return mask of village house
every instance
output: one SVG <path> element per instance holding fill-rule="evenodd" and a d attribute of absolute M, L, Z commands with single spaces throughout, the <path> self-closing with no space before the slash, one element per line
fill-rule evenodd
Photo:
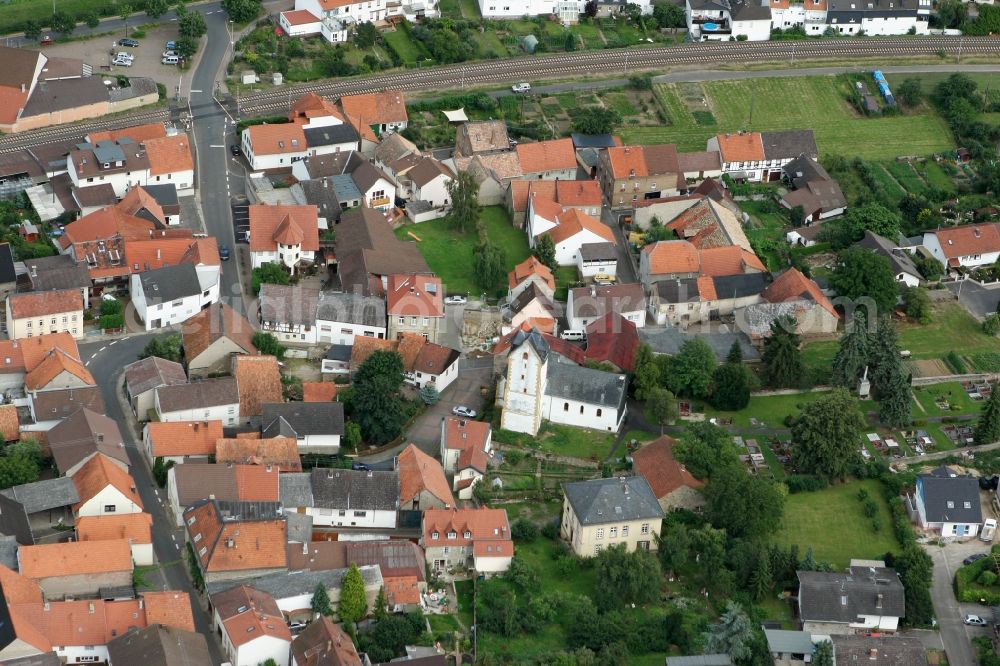
<path fill-rule="evenodd" d="M 780 204 L 785 208 L 790 210 L 801 205 L 806 223 L 813 223 L 843 214 L 847 208 L 847 201 L 839 185 L 813 157 L 800 155 L 783 166 L 783 179 L 795 188 L 780 198 Z"/>
<path fill-rule="evenodd" d="M 270 333 L 283 343 L 302 344 L 315 344 L 317 340 L 317 304 L 321 294 L 318 288 L 302 285 L 281 285 L 262 283 L 258 297 L 258 304 L 261 329 Z"/>
<path fill-rule="evenodd" d="M 903 586 L 895 569 L 886 568 L 884 561 L 852 560 L 849 570 L 845 572 L 797 571 L 799 581 L 798 612 L 802 622 L 802 629 L 813 634 L 834 635 L 864 632 L 894 633 L 905 614 L 905 603 Z"/>
<path fill-rule="evenodd" d="M 611 228 L 577 208 L 564 209 L 557 203 L 534 199 L 529 202 L 527 221 L 530 245 L 535 248 L 541 235 L 548 235 L 552 240 L 555 250 L 555 262 L 562 266 L 571 266 L 577 264 L 577 256 L 583 244 L 608 243 L 613 245 L 617 243 L 614 233 Z"/>
<path fill-rule="evenodd" d="M 123 438 L 116 422 L 108 417 L 85 408 L 81 408 L 48 431 L 47 438 L 50 453 L 60 473 L 66 476 L 72 476 L 94 457 L 105 457 L 124 472 L 128 472 L 129 462 Z"/>
<path fill-rule="evenodd" d="M 930 473 L 918 475 L 914 491 L 903 495 L 904 504 L 911 517 L 922 529 L 945 538 L 968 538 L 977 536 L 983 519 L 977 479 L 970 475 L 956 473 L 946 466 L 942 465 Z"/>
<path fill-rule="evenodd" d="M 603 317 L 590 323 L 585 330 L 586 339 L 585 360 L 597 363 L 608 363 L 623 372 L 633 372 L 640 341 L 636 325 L 616 312 L 608 312 Z"/>
<path fill-rule="evenodd" d="M 716 277 L 703 277 L 656 281 L 650 288 L 649 306 L 657 324 L 685 328 L 730 315 L 738 309 L 761 302 L 762 294 L 769 282 L 768 273 L 760 272 Z"/>
<path fill-rule="evenodd" d="M 153 465 L 159 457 L 166 463 L 207 462 L 210 457 L 215 455 L 217 440 L 223 438 L 223 427 L 221 419 L 208 421 L 175 421 L 169 422 L 151 421 L 144 426 L 142 446 L 148 461 Z"/>
<path fill-rule="evenodd" d="M 56 291 L 23 293 L 8 295 L 6 299 L 6 321 L 8 336 L 13 340 L 60 332 L 71 334 L 76 339 L 83 338 L 83 318 L 84 300 L 79 289 L 68 289 Z"/>
<path fill-rule="evenodd" d="M 367 207 L 345 213 L 338 228 L 336 250 L 340 282 L 342 291 L 368 296 L 384 296 L 390 275 L 430 275 L 431 271 L 414 243 L 400 240 L 394 235 L 392 227 L 382 214 Z"/>
<path fill-rule="evenodd" d="M 225 502 L 218 500 L 200 500 L 183 512 L 187 540 L 195 551 L 198 564 L 207 583 L 257 577 L 271 573 L 284 573 L 288 570 L 284 545 L 286 541 L 285 521 L 280 512 L 280 504 L 276 502 Z"/>
<path fill-rule="evenodd" d="M 234 354 L 255 354 L 256 350 L 252 342 L 254 328 L 244 316 L 225 303 L 215 303 L 185 322 L 182 329 L 182 342 L 184 354 L 184 363 L 191 377 L 226 372 L 230 369 L 231 362 L 230 357 Z"/>
<path fill-rule="evenodd" d="M 530 200 L 534 199 L 545 200 L 559 204 L 564 210 L 577 209 L 593 218 L 601 218 L 602 195 L 599 183 L 593 180 L 543 180 L 519 178 L 510 182 L 506 190 L 505 205 L 515 227 L 524 228 Z"/>
<path fill-rule="evenodd" d="M 337 385 L 329 381 L 321 381 L 317 382 L 303 382 L 302 386 L 303 392 L 303 402 L 309 403 L 312 402 L 330 402 L 336 400 L 337 390 Z"/>
<path fill-rule="evenodd" d="M 77 540 L 81 542 L 93 541 L 126 540 L 131 548 L 132 560 L 136 566 L 150 566 L 154 564 L 154 557 L 152 541 L 152 516 L 146 512 L 120 515 L 87 516 L 77 519 L 75 526 Z"/>
<path fill-rule="evenodd" d="M 805 337 L 829 335 L 836 332 L 840 317 L 833 305 L 816 283 L 794 268 L 788 268 L 761 292 L 761 302 L 734 311 L 738 328 L 748 335 L 753 342 L 758 345 L 770 334 L 772 322 L 780 318 L 791 318 L 795 320 L 797 334 Z"/>
<path fill-rule="evenodd" d="M 47 599 L 59 599 L 84 595 L 96 595 L 101 588 L 127 587 L 132 584 L 133 562 L 129 543 L 125 538 L 107 541 L 74 541 L 41 545 L 21 546 L 18 550 L 18 568 L 22 576 L 38 584 Z"/>
<path fill-rule="evenodd" d="M 856 245 L 873 251 L 887 258 L 897 282 L 908 287 L 917 287 L 925 280 L 916 265 L 911 254 L 892 241 L 866 229 L 864 236 Z"/>
<path fill-rule="evenodd" d="M 388 338 L 397 339 L 403 334 L 410 333 L 419 335 L 430 342 L 437 343 L 442 332 L 445 313 L 443 287 L 440 278 L 423 275 L 390 275 L 386 289 L 388 332 Z"/>
<path fill-rule="evenodd" d="M 40 359 L 31 355 L 25 355 L 25 362 L 33 365 L 33 369 L 24 375 L 23 388 L 30 396 L 43 392 L 75 388 L 80 389 L 95 386 L 96 382 L 84 363 L 80 359 L 74 347 L 67 347 L 72 351 L 66 351 L 61 347 L 52 348 Z M 38 351 L 44 347 L 38 347 L 31 351 Z"/>
<path fill-rule="evenodd" d="M 835 662 L 843 664 L 865 663 L 869 666 L 923 666 L 928 660 L 927 650 L 918 637 L 910 636 L 881 635 L 873 633 L 863 633 L 861 634 L 835 634 L 830 637 L 833 647 Z"/>
<path fill-rule="evenodd" d="M 73 513 L 76 518 L 88 516 L 119 515 L 143 512 L 143 505 L 134 480 L 130 475 L 112 462 L 110 458 L 100 455 L 92 458 L 75 473 L 71 477 L 76 487 L 79 500 L 73 507 Z"/>
<path fill-rule="evenodd" d="M 501 120 L 487 120 L 485 121 L 470 121 L 462 123 L 456 128 L 455 145 L 455 157 L 471 157 L 478 154 L 511 151 L 511 145 L 505 121 Z"/>
<path fill-rule="evenodd" d="M 552 271 L 534 256 L 530 256 L 515 267 L 508 275 L 508 302 L 516 299 L 522 291 L 534 284 L 550 301 L 554 296 L 556 285 Z"/>
<path fill-rule="evenodd" d="M 312 517 L 314 527 L 339 527 L 358 528 L 351 531 L 357 532 L 366 529 L 391 529 L 397 527 L 397 516 L 400 506 L 400 476 L 398 471 L 374 471 L 314 468 L 311 472 L 310 481 L 313 505 L 305 508 L 305 513 Z"/>
<path fill-rule="evenodd" d="M 351 293 L 333 293 L 323 292 L 317 303 L 315 315 L 318 343 L 338 345 L 353 345 L 356 337 L 365 337 L 383 339 L 387 337 L 387 327 L 385 302 L 380 298 Z"/>
<path fill-rule="evenodd" d="M 671 144 L 650 146 L 614 146 L 601 151 L 597 166 L 596 178 L 600 184 L 604 200 L 613 210 L 633 208 L 641 200 L 656 199 L 677 195 L 687 190 L 686 178 L 679 165 L 676 147 Z"/>
<path fill-rule="evenodd" d="M 210 596 L 210 605 L 213 610 L 212 619 L 213 628 L 220 634 L 224 654 L 233 666 L 256 666 L 270 659 L 279 666 L 288 666 L 292 637 L 284 617 L 272 596 L 245 585 L 241 585 Z"/>
<path fill-rule="evenodd" d="M 561 526 L 561 537 L 566 540 L 575 554 L 581 557 L 594 557 L 607 547 L 624 544 L 627 550 L 656 550 L 663 513 L 658 501 L 645 478 L 641 476 L 598 479 L 563 484 L 564 498 Z"/>
<path fill-rule="evenodd" d="M 239 416 L 242 423 L 249 424 L 251 420 L 261 416 L 263 403 L 278 403 L 284 398 L 279 363 L 276 357 L 268 355 L 235 355 L 232 359 L 232 373 L 237 381 L 239 396 Z"/>
<path fill-rule="evenodd" d="M 607 242 L 598 242 L 596 243 L 584 243 L 578 248 L 574 259 L 579 275 L 583 278 L 596 278 L 601 277 L 616 280 L 617 276 L 618 253 L 615 244 Z"/>
<path fill-rule="evenodd" d="M 531 282 L 526 289 L 521 290 L 517 297 L 510 301 L 502 310 L 504 321 L 503 332 L 515 330 L 526 324 L 532 327 L 536 327 L 544 332 L 555 335 L 557 331 L 559 311 L 553 302 L 536 283 Z"/>
<path fill-rule="evenodd" d="M 133 413 L 139 421 L 148 421 L 150 411 L 154 405 L 155 389 L 164 386 L 169 386 L 188 383 L 187 376 L 181 364 L 154 356 L 150 356 L 125 366 L 124 371 L 125 382 L 124 386 L 126 396 Z"/>
<path fill-rule="evenodd" d="M 575 152 L 571 138 L 564 138 L 518 144 L 515 149 L 521 168 L 521 173 L 524 177 L 542 180 L 575 180 L 577 173 L 577 165 Z"/>
<path fill-rule="evenodd" d="M 421 450 L 414 444 L 410 444 L 396 458 L 395 465 L 399 478 L 399 506 L 400 510 L 424 511 L 430 509 L 443 509 L 450 508 L 456 504 L 447 481 L 441 463 Z"/>
<path fill-rule="evenodd" d="M 113 139 L 104 139 L 76 144 L 67 155 L 67 171 L 74 187 L 81 189 L 104 184 L 110 185 L 115 197 L 123 198 L 132 187 L 169 182 L 174 183 L 180 193 L 189 193 L 193 188 L 193 161 L 187 136 L 183 134 L 164 136 L 161 129 L 161 137 L 138 140 L 128 136 L 129 130 L 118 130 L 122 135 Z"/>
<path fill-rule="evenodd" d="M 109 662 L 114 665 L 136 663 L 145 666 L 172 666 L 177 663 L 187 666 L 213 666 L 207 641 L 205 636 L 192 630 L 185 630 L 159 624 L 151 624 L 145 628 L 127 632 L 111 640 L 107 645 Z"/>
<path fill-rule="evenodd" d="M 695 478 L 673 455 L 673 448 L 676 442 L 672 437 L 662 436 L 632 453 L 633 470 L 636 474 L 645 478 L 662 511 L 666 512 L 676 509 L 696 510 L 705 504 L 705 499 L 700 490 L 705 486 L 704 482 Z"/>
<path fill-rule="evenodd" d="M 28 406 L 30 413 L 30 418 L 20 423 L 19 428 L 24 432 L 46 432 L 82 407 L 98 413 L 104 412 L 105 408 L 100 389 L 94 385 L 85 387 L 42 391 L 29 394 L 28 399 Z"/>
<path fill-rule="evenodd" d="M 377 93 L 346 95 L 340 97 L 337 103 L 346 118 L 358 128 L 364 138 L 366 133 L 378 138 L 390 133 L 407 129 L 408 119 L 403 91 L 385 90 Z M 360 17 L 357 22 L 365 22 Z M 378 21 L 376 17 L 371 21 Z"/>
<path fill-rule="evenodd" d="M 700 249 L 691 240 L 674 240 L 658 241 L 644 246 L 640 254 L 639 269 L 639 277 L 643 284 L 652 285 L 661 280 L 674 280 L 690 278 L 727 276 L 754 273 L 766 273 L 766 268 L 754 252 L 735 245 L 725 245 Z"/>
<path fill-rule="evenodd" d="M 720 134 L 708 140 L 706 148 L 710 151 L 718 151 L 721 155 L 724 170 L 733 180 L 755 182 L 769 182 L 781 180 L 783 173 L 783 167 L 799 157 L 818 158 L 818 151 L 812 130 L 785 130 L 768 132 L 742 132 L 735 134 Z"/>
<path fill-rule="evenodd" d="M 815 647 L 812 641 L 812 636 L 809 632 L 764 628 L 764 634 L 770 654 L 775 666 L 804 666 L 811 661 Z"/>
<path fill-rule="evenodd" d="M 146 331 L 177 325 L 189 319 L 207 306 L 219 300 L 219 284 L 218 275 L 201 274 L 193 264 L 183 263 L 131 275 L 129 293 L 137 316 L 144 324 Z"/>
<path fill-rule="evenodd" d="M 454 417 L 445 417 L 442 421 L 441 432 L 440 455 L 445 473 L 453 475 L 452 490 L 458 493 L 459 499 L 471 499 L 474 486 L 481 481 L 487 471 L 492 447 L 492 430 L 489 423 Z"/>
<path fill-rule="evenodd" d="M 67 477 L 58 477 L 19 485 L 0 491 L 0 532 L 15 536 L 18 544 L 31 545 L 62 534 L 62 529 L 73 524 L 73 506 L 80 501 L 75 482 Z"/>
<path fill-rule="evenodd" d="M 294 123 L 279 123 L 277 124 L 262 124 L 252 125 L 243 130 L 241 137 L 242 150 L 252 170 L 258 171 L 290 168 L 293 163 L 303 159 L 308 155 L 306 139 L 302 127 Z"/>
<path fill-rule="evenodd" d="M 178 528 L 183 526 L 183 511 L 199 501 L 212 498 L 225 502 L 279 502 L 279 467 L 275 465 L 249 465 L 226 463 L 211 464 L 178 464 L 169 469 L 167 475 L 167 498 Z"/>
<path fill-rule="evenodd" d="M 297 636 L 293 640 L 291 646 L 291 666 L 310 666 L 324 664 L 331 666 L 362 666 L 363 663 L 350 636 L 325 616 L 314 620 Z"/>
<path fill-rule="evenodd" d="M 280 472 L 298 472 L 302 470 L 298 447 L 294 438 L 281 436 L 263 439 L 244 437 L 218 439 L 216 443 L 216 464 L 243 465 L 253 465 L 273 468 Z"/>
<path fill-rule="evenodd" d="M 507 515 L 505 509 L 464 508 L 460 509 L 432 509 L 423 512 L 421 544 L 425 551 L 426 561 L 433 571 L 441 573 L 452 570 L 470 570 L 487 576 L 506 572 L 515 553 Z"/>
<path fill-rule="evenodd" d="M 155 390 L 154 407 L 158 420 L 166 422 L 188 421 L 207 421 L 218 420 L 228 427 L 239 423 L 239 393 L 236 379 L 232 377 L 219 377 L 210 379 L 205 379 L 189 384 L 161 387 Z"/>
<path fill-rule="evenodd" d="M 94 386 L 93 378 L 80 360 L 79 350 L 75 340 L 70 333 L 57 333 L 16 340 L 0 340 L 0 389 L 5 390 L 26 387 L 26 377 L 34 372 L 53 355 L 65 355 L 77 362 L 81 377 L 87 378 L 82 386 Z M 33 387 L 44 389 L 55 378 L 49 370 L 44 370 L 44 376 L 38 375 L 37 380 L 32 382 Z"/>
<path fill-rule="evenodd" d="M 294 274 L 302 266 L 312 264 L 319 247 L 318 215 L 316 206 L 308 205 L 299 206 L 254 204 L 249 207 L 249 237 L 252 268 L 257 268 L 267 263 L 277 263 Z"/>
<path fill-rule="evenodd" d="M 335 453 L 339 450 L 344 432 L 344 413 L 343 404 L 338 402 L 324 403 L 286 403 L 274 402 L 262 404 L 261 421 L 263 438 L 284 437 L 294 438 L 297 442 L 300 452 Z"/>
<path fill-rule="evenodd" d="M 1000 258 L 1000 225 L 994 223 L 965 225 L 923 232 L 923 245 L 935 259 L 939 261 L 945 271 L 975 268 L 995 264 Z"/>
<path fill-rule="evenodd" d="M 641 329 L 645 324 L 647 309 L 647 300 L 641 284 L 622 284 L 618 285 L 581 287 L 568 290 L 566 316 L 570 330 L 584 330 L 590 323 L 603 317 L 610 312 L 617 312 Z"/>

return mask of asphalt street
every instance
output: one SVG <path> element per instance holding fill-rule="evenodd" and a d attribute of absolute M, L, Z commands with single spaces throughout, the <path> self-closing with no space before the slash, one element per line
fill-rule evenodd
<path fill-rule="evenodd" d="M 102 392 L 107 415 L 119 424 L 130 460 L 130 471 L 134 479 L 145 509 L 153 518 L 153 546 L 159 569 L 144 576 L 151 588 L 187 591 L 191 595 L 196 631 L 206 636 L 213 663 L 224 663 L 223 655 L 210 627 L 210 618 L 204 610 L 186 572 L 183 531 L 173 527 L 174 523 L 168 515 L 165 492 L 156 488 L 148 465 L 139 448 L 142 434 L 135 429 L 136 422 L 122 407 L 123 397 L 118 389 L 124 366 L 136 360 L 137 355 L 153 335 L 147 334 L 114 340 L 80 344 L 81 357 L 94 377 Z"/>
<path fill-rule="evenodd" d="M 934 647 L 943 647 L 947 653 L 949 664 L 976 664 L 975 652 L 970 639 L 991 634 L 991 627 L 974 627 L 963 624 L 963 619 L 966 614 L 976 614 L 991 621 L 990 609 L 985 605 L 960 603 L 955 598 L 952 582 L 955 572 L 962 564 L 962 560 L 970 554 L 989 551 L 989 545 L 975 539 L 970 541 L 952 543 L 942 546 L 924 546 L 932 557 L 934 564 L 931 594 L 938 623 L 938 636 L 940 644 Z M 933 645 L 933 636 L 921 636 L 925 646 Z"/>

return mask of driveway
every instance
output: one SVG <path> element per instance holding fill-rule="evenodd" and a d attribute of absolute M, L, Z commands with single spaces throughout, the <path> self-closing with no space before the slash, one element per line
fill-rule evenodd
<path fill-rule="evenodd" d="M 924 546 L 934 561 L 933 579 L 931 594 L 939 627 L 939 642 L 935 643 L 930 632 L 918 632 L 925 646 L 943 648 L 946 652 L 950 664 L 976 664 L 975 652 L 971 642 L 973 637 L 990 635 L 991 631 L 989 627 L 973 627 L 965 625 L 962 620 L 965 614 L 972 613 L 988 618 L 992 615 L 986 605 L 959 603 L 955 598 L 952 583 L 955 571 L 962 565 L 962 560 L 972 554 L 989 551 L 989 545 L 977 540 L 972 541 L 951 543 L 943 547 L 935 545 Z"/>
<path fill-rule="evenodd" d="M 946 283 L 947 289 L 958 296 L 958 300 L 974 316 L 981 320 L 997 311 L 1000 300 L 1000 285 L 985 287 L 971 280 L 962 280 L 962 281 Z"/>
<path fill-rule="evenodd" d="M 480 412 L 483 404 L 480 388 L 489 382 L 492 371 L 492 358 L 480 359 L 468 359 L 462 358 L 459 362 L 459 375 L 447 389 L 442 392 L 440 401 L 435 405 L 430 407 L 414 421 L 407 433 L 403 444 L 388 450 L 360 458 L 364 463 L 377 463 L 390 460 L 411 442 L 415 444 L 423 451 L 434 457 L 439 453 L 441 420 L 450 415 L 453 407 L 457 405 L 464 405 Z"/>

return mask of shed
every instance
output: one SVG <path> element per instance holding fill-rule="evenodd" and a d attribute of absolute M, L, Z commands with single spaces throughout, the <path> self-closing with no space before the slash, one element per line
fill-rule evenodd
<path fill-rule="evenodd" d="M 241 74 L 241 83 L 245 85 L 253 84 L 259 82 L 259 78 L 254 70 L 244 70 Z"/>

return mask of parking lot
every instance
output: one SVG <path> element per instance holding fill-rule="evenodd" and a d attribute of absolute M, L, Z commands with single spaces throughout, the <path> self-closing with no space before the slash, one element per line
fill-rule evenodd
<path fill-rule="evenodd" d="M 231 197 L 231 202 L 232 216 L 234 228 L 234 236 L 237 243 L 247 243 L 249 230 L 249 202 L 246 196 L 240 195 Z"/>
<path fill-rule="evenodd" d="M 116 34 L 61 44 L 54 44 L 42 46 L 32 45 L 26 48 L 36 48 L 50 57 L 79 58 L 93 67 L 95 76 L 101 73 L 111 73 L 139 77 L 148 77 L 166 86 L 169 94 L 175 94 L 179 77 L 182 73 L 177 66 L 163 65 L 161 59 L 167 41 L 178 39 L 177 23 L 168 21 L 144 32 L 145 36 L 136 39 L 141 44 L 136 48 L 119 47 L 116 40 L 126 37 L 123 30 Z M 113 65 L 114 53 L 127 52 L 135 56 L 131 67 Z M 137 26 L 143 19 L 137 18 L 133 20 Z M 129 28 L 129 38 L 133 35 L 132 27 Z"/>

